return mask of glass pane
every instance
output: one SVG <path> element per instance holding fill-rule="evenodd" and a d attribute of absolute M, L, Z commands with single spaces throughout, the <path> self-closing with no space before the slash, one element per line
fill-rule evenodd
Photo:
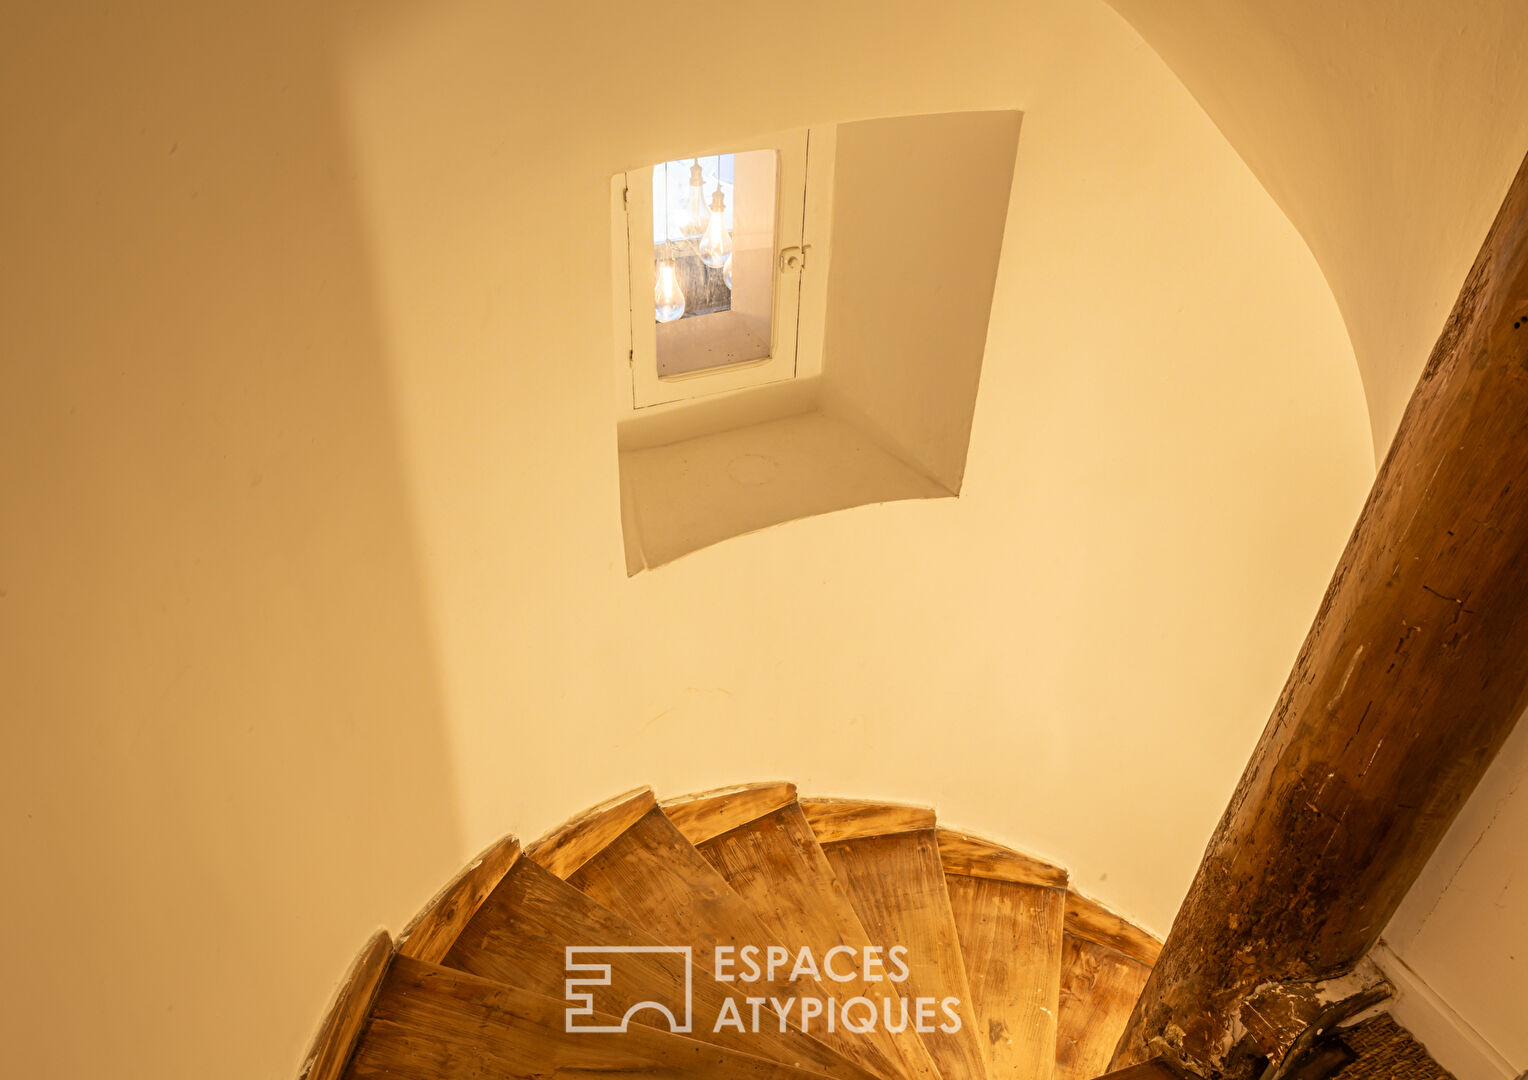
<path fill-rule="evenodd" d="M 659 377 L 685 374 L 768 357 L 771 351 L 777 155 L 772 149 L 665 162 L 653 168 L 653 246 L 656 284 L 654 314 L 657 325 L 657 364 Z"/>

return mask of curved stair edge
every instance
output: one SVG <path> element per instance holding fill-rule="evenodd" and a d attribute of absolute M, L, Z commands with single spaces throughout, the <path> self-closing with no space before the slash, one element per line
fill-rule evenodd
<path fill-rule="evenodd" d="M 980 1067 L 947 1044 L 935 1055 L 941 1066 L 927 1080 L 1091 1080 L 1110 1025 L 1122 1023 L 1163 945 L 1155 937 L 1071 885 L 1066 869 L 983 837 L 939 825 L 932 807 L 861 799 L 802 798 L 789 780 L 730 786 L 659 801 L 650 787 L 637 788 L 575 815 L 523 849 L 513 836 L 504 836 L 466 864 L 410 921 L 395 943 L 383 929 L 369 940 L 344 977 L 303 1061 L 299 1080 L 337 1080 L 369 1073 L 378 1047 L 358 1056 L 374 1013 L 409 1007 L 385 986 L 428 986 L 430 978 L 472 977 L 454 966 L 439 967 L 486 901 L 522 857 L 566 882 L 619 839 L 631 848 L 652 826 L 625 835 L 644 819 L 663 825 L 686 854 L 712 850 L 721 837 L 789 811 L 819 862 L 828 854 L 830 882 L 843 875 L 856 909 L 885 941 L 922 925 L 902 923 L 884 907 L 899 895 L 885 891 L 896 867 L 856 863 L 851 852 L 901 851 L 901 871 L 926 881 L 922 906 L 935 934 L 923 947 L 942 956 L 933 981 L 962 988 L 962 1010 L 981 1018 Z M 1010 958 L 993 951 L 1020 939 L 1025 918 L 1036 955 L 1055 969 L 1053 978 L 1029 971 L 1023 988 L 1014 982 Z M 710 1041 L 695 1043 L 695 1061 L 749 1060 L 779 1069 L 778 1076 L 822 1077 L 783 1058 L 740 1054 Z M 483 992 L 504 1001 L 524 1001 L 544 1012 L 564 1003 L 544 993 L 488 981 Z M 398 957 L 407 958 L 414 983 L 388 977 Z M 640 1041 L 660 1057 L 680 1052 L 645 1034 Z M 553 1041 L 532 1044 L 532 1051 L 560 1054 Z M 1014 904 L 1034 908 L 1015 924 Z M 1109 1024 L 1094 1023 L 1094 1010 L 1107 1009 Z M 1031 1064 L 1022 1074 L 1010 1070 L 1020 1059 Z M 984 1003 L 984 994 L 1013 997 Z M 399 1026 L 392 1015 L 381 1031 Z M 729 900 L 739 899 L 728 882 Z"/>

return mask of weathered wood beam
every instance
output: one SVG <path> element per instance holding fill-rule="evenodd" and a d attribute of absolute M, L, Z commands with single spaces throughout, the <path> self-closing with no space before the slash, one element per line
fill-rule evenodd
<path fill-rule="evenodd" d="M 1165 1054 L 1179 1067 L 1206 1078 L 1249 1078 L 1278 1052 L 1252 1038 L 1244 1011 L 1260 988 L 1312 985 L 1346 972 L 1368 951 L 1519 716 L 1528 691 L 1528 168 L 1520 169 L 1425 370 L 1279 701 L 1211 843 L 1114 1058 L 1115 1069 Z"/>

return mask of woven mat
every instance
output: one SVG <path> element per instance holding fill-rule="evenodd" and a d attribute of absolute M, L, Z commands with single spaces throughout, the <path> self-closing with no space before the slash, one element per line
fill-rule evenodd
<path fill-rule="evenodd" d="M 1356 1060 L 1338 1072 L 1334 1079 L 1347 1080 L 1454 1080 L 1453 1076 L 1431 1059 L 1424 1047 L 1387 1014 L 1381 1014 L 1342 1033 L 1342 1039 L 1358 1056 Z"/>

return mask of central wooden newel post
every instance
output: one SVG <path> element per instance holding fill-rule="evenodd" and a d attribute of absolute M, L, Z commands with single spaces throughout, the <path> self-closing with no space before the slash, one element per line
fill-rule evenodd
<path fill-rule="evenodd" d="M 1157 1059 L 1209 1080 L 1251 1077 L 1284 1059 L 1294 1041 L 1329 1020 L 1334 999 L 1349 991 L 1332 984 L 1367 953 L 1524 708 L 1528 677 L 1528 165 L 1520 169 L 1426 368 L 1275 710 L 1216 831 L 1114 1058 L 1115 1070 Z"/>

